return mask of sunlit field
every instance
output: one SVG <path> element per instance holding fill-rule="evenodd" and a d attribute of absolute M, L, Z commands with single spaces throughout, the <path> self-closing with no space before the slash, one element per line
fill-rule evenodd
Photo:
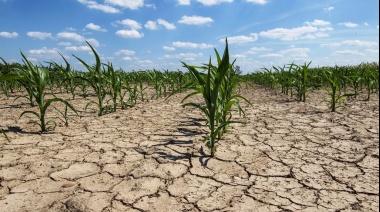
<path fill-rule="evenodd" d="M 379 211 L 379 63 L 364 63 L 353 66 L 341 66 L 312 68 L 311 63 L 297 64 L 293 63 L 278 67 L 267 67 L 242 75 L 231 59 L 227 42 L 223 52 L 215 51 L 208 64 L 181 64 L 187 71 L 151 70 L 130 71 L 115 69 L 111 63 L 102 60 L 89 43 L 96 63 L 90 64 L 76 56 L 85 70 L 74 70 L 69 62 L 62 56 L 65 63 L 59 64 L 53 61 L 34 65 L 21 53 L 22 63 L 11 63 L 1 59 L 0 72 L 0 211 L 251 211 Z"/>

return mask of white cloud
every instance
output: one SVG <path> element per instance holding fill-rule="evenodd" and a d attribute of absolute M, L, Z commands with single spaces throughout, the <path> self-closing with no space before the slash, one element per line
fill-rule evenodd
<path fill-rule="evenodd" d="M 90 47 L 88 46 L 69 46 L 64 49 L 67 51 L 83 51 L 90 52 L 92 51 Z"/>
<path fill-rule="evenodd" d="M 141 24 L 134 20 L 128 19 L 123 19 L 125 20 L 118 21 L 116 22 L 124 26 L 131 28 L 133 30 L 137 30 L 142 28 L 141 25 Z"/>
<path fill-rule="evenodd" d="M 57 38 L 68 39 L 68 40 L 72 40 L 80 42 L 82 42 L 86 39 L 84 37 L 76 33 L 72 32 L 62 32 L 57 34 Z"/>
<path fill-rule="evenodd" d="M 93 9 L 99 10 L 106 13 L 121 13 L 121 11 L 119 9 L 112 7 L 108 5 L 106 5 L 100 4 L 95 1 L 89 0 L 76 0 L 82 4 L 86 5 L 88 8 Z"/>
<path fill-rule="evenodd" d="M 319 46 L 325 47 L 323 46 L 332 47 L 349 46 L 367 47 L 371 47 L 379 45 L 378 44 L 377 42 L 369 41 L 351 40 L 345 40 L 345 41 L 333 43 L 326 44 L 322 44 Z"/>
<path fill-rule="evenodd" d="M 344 55 L 359 56 L 364 56 L 364 54 L 356 50 L 338 50 L 340 51 L 336 51 L 332 54 L 335 55 Z"/>
<path fill-rule="evenodd" d="M 331 23 L 327 21 L 321 20 L 316 20 L 318 19 L 314 20 L 313 22 L 307 22 L 303 23 L 306 25 L 313 26 L 327 26 L 331 25 Z"/>
<path fill-rule="evenodd" d="M 201 53 L 196 54 L 194 53 L 178 53 L 180 54 L 168 55 L 164 55 L 164 58 L 171 59 L 181 59 L 181 60 L 185 58 L 191 58 L 193 59 L 198 57 L 202 57 L 204 55 Z"/>
<path fill-rule="evenodd" d="M 157 23 L 154 21 L 147 21 L 145 25 L 143 26 L 146 28 L 150 30 L 157 30 L 158 28 Z"/>
<path fill-rule="evenodd" d="M 168 22 L 162 19 L 158 19 L 157 22 L 158 24 L 163 26 L 167 29 L 170 30 L 176 29 L 176 26 L 175 28 L 174 24 Z"/>
<path fill-rule="evenodd" d="M 245 0 L 246 2 L 253 3 L 257 4 L 264 5 L 268 3 L 268 0 Z"/>
<path fill-rule="evenodd" d="M 342 42 L 342 45 L 349 45 L 353 46 L 368 47 L 376 46 L 379 44 L 376 42 L 367 41 L 353 40 L 346 40 Z"/>
<path fill-rule="evenodd" d="M 205 25 L 213 22 L 213 19 L 209 17 L 195 16 L 183 16 L 178 22 L 183 24 L 192 25 Z"/>
<path fill-rule="evenodd" d="M 339 25 L 341 25 L 351 28 L 359 26 L 358 25 L 358 24 L 350 22 L 342 22 L 344 23 L 339 23 Z"/>
<path fill-rule="evenodd" d="M 144 34 L 142 33 L 140 33 L 136 30 L 120 30 L 115 33 L 115 34 L 121 37 L 126 38 L 140 38 L 144 37 Z"/>
<path fill-rule="evenodd" d="M 117 6 L 125 8 L 128 8 L 134 10 L 139 8 L 140 7 L 144 6 L 144 0 L 105 0 L 105 4 L 106 3 Z"/>
<path fill-rule="evenodd" d="M 335 8 L 331 6 L 329 7 L 324 8 L 324 10 L 329 11 L 331 11 L 335 9 Z"/>
<path fill-rule="evenodd" d="M 156 30 L 158 29 L 158 25 L 164 26 L 166 29 L 171 30 L 176 29 L 175 25 L 166 21 L 162 19 L 158 19 L 157 21 L 151 21 L 151 20 L 147 22 L 144 26 L 145 26 L 145 28 L 152 30 Z"/>
<path fill-rule="evenodd" d="M 14 38 L 18 37 L 18 33 L 14 32 L 10 33 L 11 32 L 0 32 L 0 37 L 9 38 Z"/>
<path fill-rule="evenodd" d="M 34 56 L 34 57 L 38 56 L 49 55 L 56 54 L 58 53 L 58 49 L 55 48 L 51 49 L 46 48 L 48 47 L 44 47 L 40 49 L 29 50 L 28 52 Z"/>
<path fill-rule="evenodd" d="M 52 34 L 50 33 L 42 32 L 35 31 L 31 32 L 27 32 L 27 36 L 34 38 L 36 38 L 42 40 L 46 39 L 47 38 L 52 38 Z"/>
<path fill-rule="evenodd" d="M 285 57 L 281 54 L 271 53 L 273 54 L 267 54 L 259 56 L 260 58 L 275 59 L 281 58 Z"/>
<path fill-rule="evenodd" d="M 314 39 L 324 37 L 328 37 L 329 35 L 329 34 L 321 32 L 315 32 L 317 33 L 309 34 L 308 34 L 302 37 L 304 39 Z"/>
<path fill-rule="evenodd" d="M 145 4 L 145 7 L 149 8 L 156 9 L 156 7 L 154 3 L 152 4 Z"/>
<path fill-rule="evenodd" d="M 206 6 L 210 6 L 220 4 L 225 2 L 230 3 L 234 1 L 232 0 L 197 0 L 197 2 L 201 2 L 200 3 Z"/>
<path fill-rule="evenodd" d="M 178 0 L 178 4 L 181 5 L 190 5 L 190 0 Z"/>
<path fill-rule="evenodd" d="M 278 39 L 286 41 L 297 40 L 301 38 L 302 38 L 302 36 L 312 33 L 314 33 L 318 31 L 318 28 L 313 26 L 301 26 L 303 27 L 298 27 L 290 29 L 282 28 L 277 28 L 275 29 L 262 32 L 260 32 L 260 36 L 269 38 L 274 39 Z"/>
<path fill-rule="evenodd" d="M 86 28 L 89 29 L 97 31 L 107 32 L 107 30 L 102 28 L 100 28 L 102 27 L 93 23 L 90 23 L 86 25 Z"/>
<path fill-rule="evenodd" d="M 241 54 L 235 54 L 230 56 L 232 57 L 230 58 L 235 58 L 233 59 L 240 58 L 246 58 L 246 56 Z"/>
<path fill-rule="evenodd" d="M 256 33 L 251 33 L 250 36 L 246 36 L 240 35 L 242 36 L 236 36 L 228 37 L 228 43 L 231 44 L 241 44 L 251 42 L 257 41 L 258 39 L 258 34 Z M 225 39 L 221 39 L 218 41 L 224 43 L 225 41 Z"/>
<path fill-rule="evenodd" d="M 175 47 L 163 46 L 163 49 L 169 51 L 174 51 L 177 49 L 173 48 Z"/>
<path fill-rule="evenodd" d="M 129 61 L 133 60 L 132 59 L 131 57 L 123 57 L 122 60 Z"/>
<path fill-rule="evenodd" d="M 304 26 L 292 28 L 288 29 L 289 28 L 276 28 L 271 30 L 265 31 L 259 33 L 260 36 L 272 39 L 278 39 L 286 41 L 289 41 L 303 39 L 313 39 L 330 36 L 325 32 L 327 31 L 331 31 L 334 29 L 328 25 L 331 25 L 331 23 L 327 21 L 317 19 L 311 22 L 304 22 Z"/>
<path fill-rule="evenodd" d="M 58 45 L 63 46 L 72 46 L 72 43 L 68 42 L 59 42 Z"/>
<path fill-rule="evenodd" d="M 209 44 L 202 43 L 200 44 L 188 42 L 174 42 L 171 44 L 175 47 L 180 48 L 197 49 L 196 48 L 204 49 L 209 48 L 213 48 L 213 46 Z"/>
<path fill-rule="evenodd" d="M 368 26 L 370 25 L 366 22 L 362 23 L 366 26 Z"/>
<path fill-rule="evenodd" d="M 85 40 L 89 43 L 91 44 L 89 45 L 92 45 L 94 47 L 99 47 L 100 46 L 99 42 L 95 39 L 94 38 L 90 38 Z"/>
<path fill-rule="evenodd" d="M 262 47 L 252 47 L 250 50 L 257 52 L 262 51 L 270 51 L 273 50 L 268 48 Z"/>
<path fill-rule="evenodd" d="M 136 52 L 129 50 L 123 49 L 118 51 L 114 54 L 119 55 L 134 55 L 135 53 Z"/>
<path fill-rule="evenodd" d="M 279 51 L 278 53 L 290 58 L 291 59 L 295 59 L 308 58 L 308 54 L 310 51 L 310 49 L 308 48 L 299 48 L 293 47 L 291 48 Z"/>

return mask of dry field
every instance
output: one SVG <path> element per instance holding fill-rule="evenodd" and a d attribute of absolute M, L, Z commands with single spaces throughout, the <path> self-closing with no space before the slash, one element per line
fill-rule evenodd
<path fill-rule="evenodd" d="M 322 101 L 328 98 L 324 91 L 311 91 L 306 103 L 299 103 L 256 86 L 255 90 L 244 88 L 243 95 L 251 101 L 254 107 L 245 107 L 246 117 L 240 119 L 246 123 L 232 125 L 231 129 L 218 144 L 215 158 L 208 157 L 209 151 L 202 141 L 208 131 L 200 111 L 192 108 L 181 108 L 180 101 L 186 94 L 177 94 L 168 100 L 160 99 L 138 104 L 134 107 L 98 117 L 94 109 L 83 110 L 89 100 L 78 97 L 70 102 L 79 110 L 81 117 L 70 117 L 69 126 L 64 126 L 60 120 L 55 130 L 42 135 L 38 133 L 39 126 L 34 123 L 35 117 L 26 115 L 19 119 L 20 114 L 29 107 L 24 99 L 7 98 L 0 94 L 0 128 L 6 129 L 10 143 L 0 133 L 0 211 L 10 212 L 19 211 L 261 211 L 379 211 L 379 95 L 374 93 L 370 102 L 359 100 L 350 101 L 335 113 L 329 112 L 328 105 Z M 54 110 L 49 113 L 58 116 Z"/>

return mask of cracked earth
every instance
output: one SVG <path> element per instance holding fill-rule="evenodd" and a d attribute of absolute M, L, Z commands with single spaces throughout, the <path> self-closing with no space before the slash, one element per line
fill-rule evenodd
<path fill-rule="evenodd" d="M 325 91 L 311 91 L 306 103 L 300 103 L 259 87 L 253 89 L 244 89 L 243 94 L 253 103 L 254 107 L 243 106 L 246 111 L 246 117 L 239 119 L 245 123 L 233 124 L 217 146 L 217 152 L 214 158 L 208 157 L 209 151 L 202 142 L 209 131 L 200 112 L 192 108 L 181 108 L 180 101 L 186 94 L 179 94 L 167 100 L 160 99 L 138 104 L 134 107 L 97 117 L 95 111 L 83 109 L 89 100 L 78 97 L 70 102 L 80 111 L 81 117 L 71 116 L 67 127 L 57 120 L 58 125 L 55 130 L 45 134 L 36 133 L 39 129 L 34 117 L 26 115 L 19 119 L 22 111 L 31 109 L 24 100 L 0 96 L 0 128 L 6 129 L 10 142 L 0 135 L 0 211 L 157 211 L 379 211 L 379 95 L 374 93 L 370 102 L 359 99 L 347 102 L 337 113 L 329 113 Z M 59 117 L 55 110 L 50 110 L 50 117 Z"/>

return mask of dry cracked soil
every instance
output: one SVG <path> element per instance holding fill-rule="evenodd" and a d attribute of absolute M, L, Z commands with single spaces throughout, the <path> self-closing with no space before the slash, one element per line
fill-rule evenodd
<path fill-rule="evenodd" d="M 9 142 L 0 134 L 0 211 L 8 212 L 25 211 L 227 211 L 379 211 L 379 100 L 378 93 L 372 95 L 372 100 L 368 102 L 361 99 L 347 101 L 336 113 L 329 112 L 326 91 L 318 90 L 310 91 L 306 103 L 301 103 L 255 85 L 255 89 L 245 87 L 241 93 L 252 102 L 253 107 L 242 104 L 247 116 L 238 119 L 243 123 L 232 124 L 229 131 L 217 145 L 217 152 L 214 158 L 208 157 L 209 151 L 203 142 L 208 131 L 205 121 L 200 111 L 192 108 L 183 108 L 180 103 L 185 94 L 178 94 L 167 99 L 163 98 L 146 102 L 139 102 L 136 106 L 98 117 L 94 108 L 83 110 L 90 98 L 77 97 L 70 101 L 79 112 L 80 116 L 69 116 L 69 126 L 64 126 L 56 109 L 48 110 L 49 118 L 55 118 L 58 125 L 54 130 L 43 134 L 38 133 L 39 127 L 35 122 L 36 118 L 28 115 L 18 118 L 22 112 L 31 109 L 25 100 L 0 95 L 0 127 L 8 132 Z"/>

